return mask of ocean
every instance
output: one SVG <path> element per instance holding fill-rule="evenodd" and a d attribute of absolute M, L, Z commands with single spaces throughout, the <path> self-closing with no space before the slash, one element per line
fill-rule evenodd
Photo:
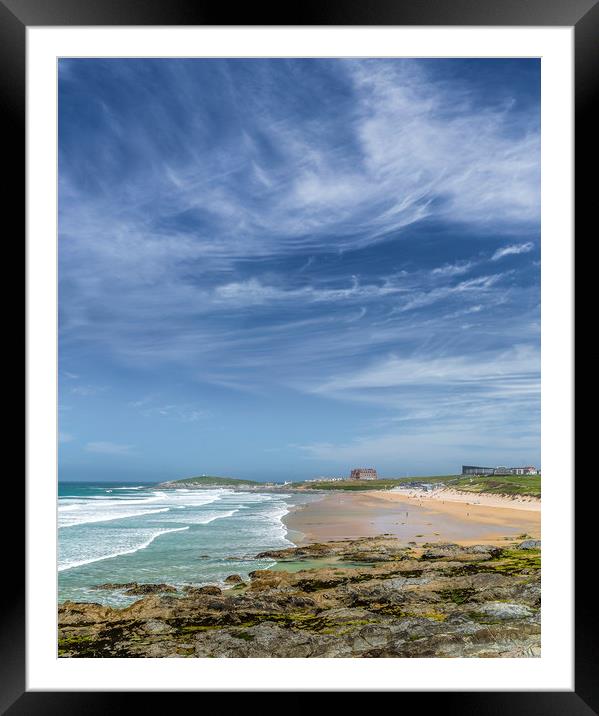
<path fill-rule="evenodd" d="M 253 558 L 257 552 L 291 545 L 282 519 L 297 498 L 287 494 L 249 491 L 242 492 L 224 488 L 210 489 L 160 489 L 156 484 L 80 483 L 59 483 L 58 505 L 58 600 L 90 601 L 116 606 L 126 606 L 140 597 L 127 597 L 119 590 L 96 590 L 93 586 L 108 583 L 167 583 L 179 587 L 186 585 L 222 584 L 226 576 L 237 573 L 245 578 L 251 570 L 269 568 L 274 560 Z"/>

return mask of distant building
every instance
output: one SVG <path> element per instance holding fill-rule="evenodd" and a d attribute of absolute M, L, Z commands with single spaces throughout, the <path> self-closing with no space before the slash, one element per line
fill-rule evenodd
<path fill-rule="evenodd" d="M 351 470 L 349 480 L 376 480 L 378 476 L 377 475 L 377 471 L 373 468 L 355 468 Z"/>
<path fill-rule="evenodd" d="M 491 467 L 472 466 L 468 465 L 462 465 L 462 475 L 491 475 L 495 474 L 495 468 Z"/>
<path fill-rule="evenodd" d="M 489 467 L 462 465 L 462 475 L 495 475 L 499 476 L 504 475 L 537 475 L 539 472 L 535 466 L 515 467 L 507 467 L 505 466 Z"/>

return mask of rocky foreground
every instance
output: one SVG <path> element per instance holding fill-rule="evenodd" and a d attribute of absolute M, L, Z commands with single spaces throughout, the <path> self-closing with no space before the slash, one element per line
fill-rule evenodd
<path fill-rule="evenodd" d="M 247 584 L 236 574 L 226 580 L 230 588 L 189 586 L 180 591 L 168 584 L 146 585 L 136 583 L 99 585 L 98 589 L 120 587 L 125 593 L 145 596 L 125 609 L 116 609 L 93 603 L 64 602 L 59 608 L 59 657 L 536 657 L 540 655 L 540 542 L 529 540 L 504 547 L 483 546 L 463 547 L 451 544 L 406 545 L 386 536 L 320 544 L 261 553 L 257 556 L 277 559 L 276 569 L 253 571 Z"/>

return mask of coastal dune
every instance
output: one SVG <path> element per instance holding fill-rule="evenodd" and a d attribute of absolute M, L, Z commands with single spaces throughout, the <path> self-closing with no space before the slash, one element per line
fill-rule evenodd
<path fill-rule="evenodd" d="M 430 501 L 446 503 L 466 503 L 470 505 L 482 505 L 488 507 L 514 509 L 539 512 L 541 508 L 541 499 L 528 495 L 508 495 L 463 491 L 446 487 L 430 491 L 411 489 L 398 489 L 376 492 L 382 496 L 386 496 L 395 500 L 410 499 L 429 502 Z"/>

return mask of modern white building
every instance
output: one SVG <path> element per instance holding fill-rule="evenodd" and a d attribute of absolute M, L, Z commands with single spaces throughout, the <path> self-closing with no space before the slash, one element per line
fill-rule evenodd
<path fill-rule="evenodd" d="M 515 467 L 500 466 L 490 467 L 463 465 L 462 468 L 462 475 L 535 475 L 539 474 L 539 470 L 535 466 Z"/>
<path fill-rule="evenodd" d="M 539 474 L 539 470 L 534 466 L 526 466 L 524 467 L 514 467 L 510 469 L 511 474 L 524 475 L 535 475 Z"/>

